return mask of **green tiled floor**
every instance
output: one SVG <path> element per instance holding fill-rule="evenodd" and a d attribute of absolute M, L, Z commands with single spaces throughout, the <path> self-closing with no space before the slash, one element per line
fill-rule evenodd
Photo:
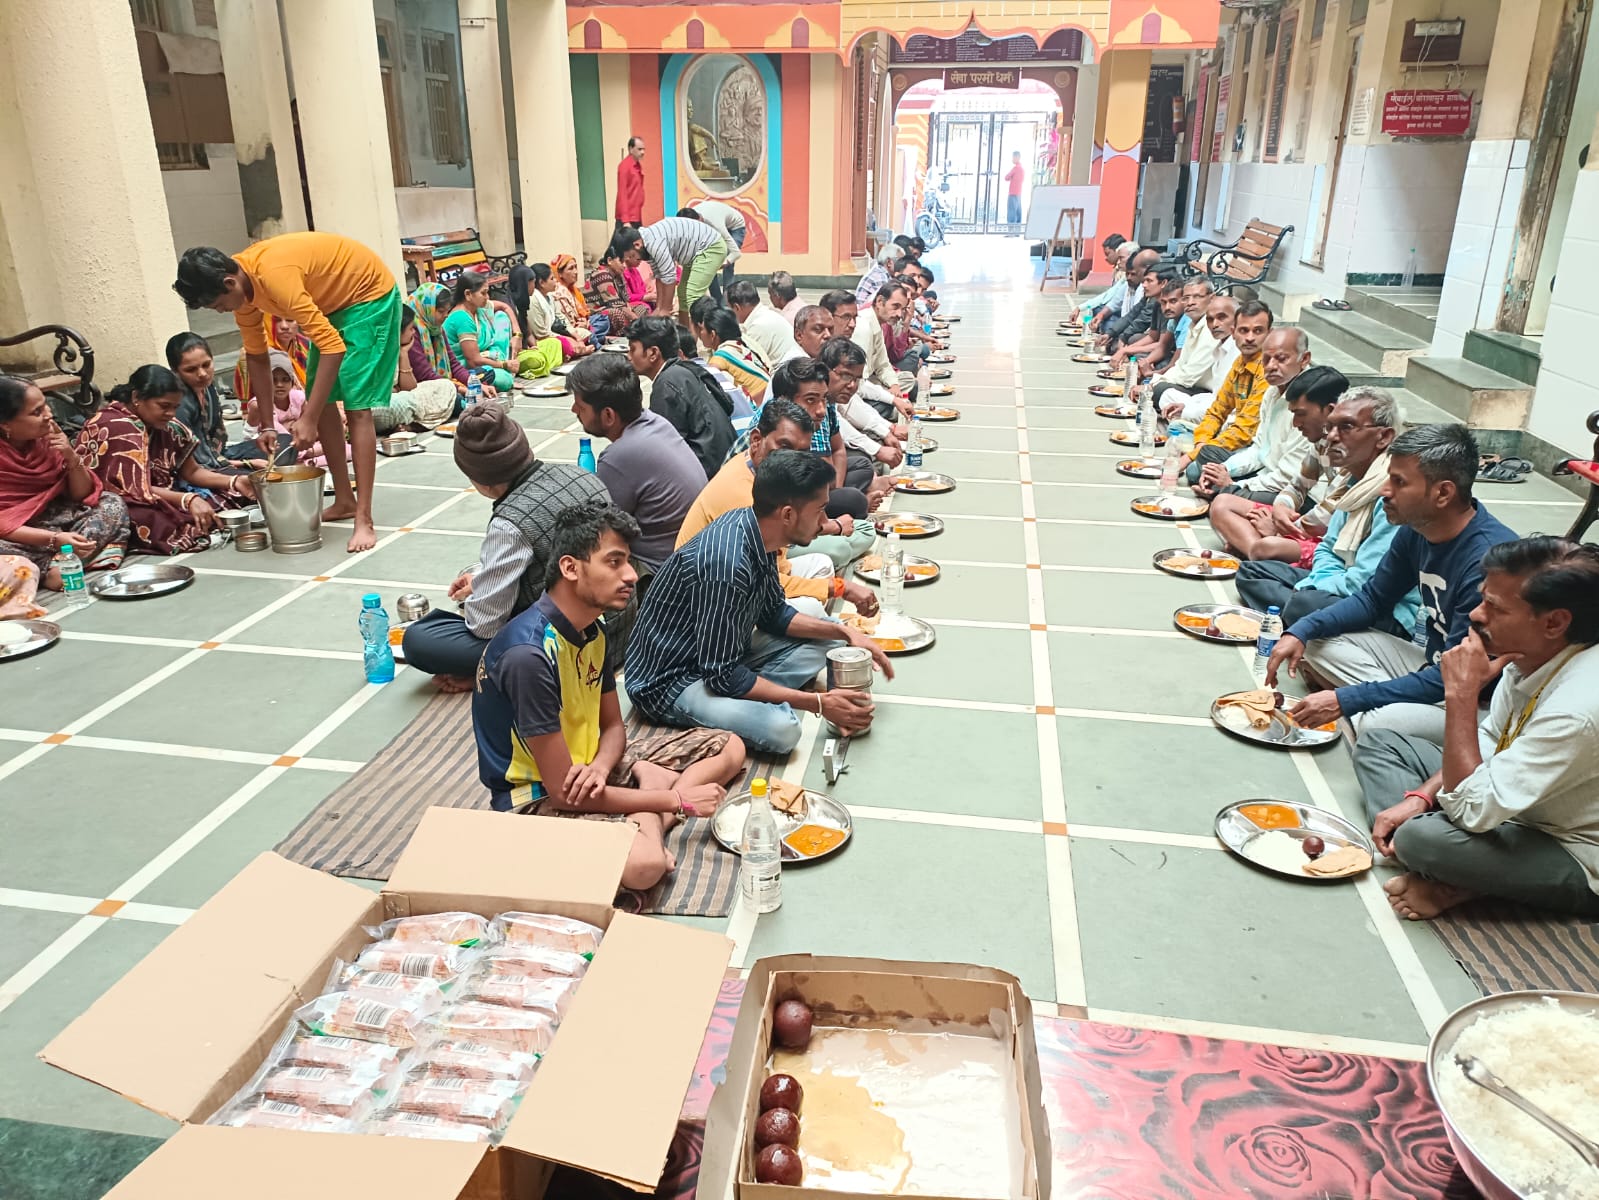
<path fill-rule="evenodd" d="M 784 908 L 753 923 L 690 917 L 685 923 L 740 933 L 736 961 L 789 950 L 980 962 L 1015 971 L 1034 998 L 1161 1020 L 1418 1045 L 1427 1033 L 1417 1005 L 1451 1007 L 1470 997 L 1471 985 L 1425 928 L 1401 933 L 1426 974 L 1407 987 L 1359 894 L 1351 886 L 1298 886 L 1248 870 L 1208 841 L 1215 810 L 1231 800 L 1261 796 L 1308 798 L 1324 785 L 1351 812 L 1359 805 L 1348 756 L 1341 744 L 1304 762 L 1232 742 L 1201 722 L 1214 696 L 1252 682 L 1242 654 L 1170 634 L 1172 608 L 1209 590 L 1152 572 L 1148 556 L 1165 546 L 1217 544 L 1202 521 L 1189 530 L 1133 516 L 1127 502 L 1147 486 L 1114 475 L 1113 423 L 1091 415 L 1092 368 L 1073 364 L 1052 329 L 1063 298 L 1041 295 L 1019 240 L 1011 257 L 934 256 L 948 303 L 969 318 L 954 330 L 957 422 L 928 426 L 942 446 L 926 463 L 960 481 L 948 496 L 895 496 L 895 508 L 948 515 L 946 532 L 911 548 L 947 564 L 942 581 L 907 593 L 908 610 L 939 623 L 933 651 L 898 661 L 872 733 L 851 746 L 849 771 L 830 790 L 858 811 L 855 842 L 835 859 L 786 874 Z M 379 463 L 380 548 L 352 560 L 338 531 L 314 554 L 292 557 L 221 550 L 190 557 L 200 576 L 189 590 L 150 604 L 96 604 L 61 619 L 67 638 L 49 653 L 0 668 L 9 695 L 26 698 L 0 719 L 0 1159 L 27 1161 L 26 1200 L 93 1200 L 171 1126 L 121 1098 L 38 1062 L 37 1050 L 238 869 L 275 842 L 425 705 L 432 688 L 410 671 L 380 689 L 364 688 L 355 623 L 361 592 L 426 591 L 440 605 L 442 587 L 474 558 L 489 504 L 465 489 L 448 441 L 431 438 L 427 453 Z M 1547 480 L 1483 493 L 1489 505 L 1515 529 L 1564 528 L 1575 505 Z M 573 462 L 578 446 L 566 404 L 519 401 L 516 413 L 545 459 Z M 787 774 L 820 787 L 822 737 L 814 722 Z M 181 662 L 168 676 L 79 728 L 88 713 Z M 81 917 L 132 880 L 113 917 Z M 273 763 L 291 749 L 336 769 Z M 1014 403 L 1018 346 L 1026 404 Z M 228 649 L 189 649 L 226 632 Z M 1028 459 L 1016 453 L 1024 420 Z"/>

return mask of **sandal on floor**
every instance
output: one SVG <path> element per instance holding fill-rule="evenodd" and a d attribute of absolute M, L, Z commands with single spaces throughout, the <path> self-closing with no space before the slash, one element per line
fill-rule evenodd
<path fill-rule="evenodd" d="M 1345 300 L 1335 300 L 1323 297 L 1313 303 L 1314 308 L 1326 311 L 1351 311 L 1351 305 Z"/>
<path fill-rule="evenodd" d="M 1526 475 L 1510 468 L 1503 462 L 1497 462 L 1480 469 L 1475 477 L 1478 482 L 1484 482 L 1504 484 L 1519 484 L 1525 481 Z"/>
<path fill-rule="evenodd" d="M 1534 468 L 1530 461 L 1519 457 L 1510 457 L 1501 459 L 1501 465 L 1507 469 L 1521 475 L 1531 474 Z"/>

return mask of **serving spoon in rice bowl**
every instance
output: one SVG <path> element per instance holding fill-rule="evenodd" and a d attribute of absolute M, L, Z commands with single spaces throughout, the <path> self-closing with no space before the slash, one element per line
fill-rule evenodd
<path fill-rule="evenodd" d="M 1591 1170 L 1599 1171 L 1599 1145 L 1583 1136 L 1552 1116 L 1505 1083 L 1479 1059 L 1472 1055 L 1454 1054 L 1454 1060 L 1468 1080 L 1506 1101 L 1570 1145 L 1584 1160 Z"/>

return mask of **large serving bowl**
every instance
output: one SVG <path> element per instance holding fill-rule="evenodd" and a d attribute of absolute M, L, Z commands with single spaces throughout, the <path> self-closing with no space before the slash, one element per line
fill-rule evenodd
<path fill-rule="evenodd" d="M 1510 1185 L 1486 1163 L 1473 1141 L 1473 1130 L 1463 1127 L 1444 1101 L 1438 1082 L 1442 1073 L 1460 1071 L 1453 1057 L 1454 1045 L 1461 1032 L 1480 1018 L 1543 1002 L 1547 998 L 1554 998 L 1561 1006 L 1580 1013 L 1599 1013 L 1599 995 L 1564 991 L 1526 990 L 1489 995 L 1467 1003 L 1449 1016 L 1432 1035 L 1427 1056 L 1428 1083 L 1442 1115 L 1448 1139 L 1464 1172 L 1487 1200 L 1527 1200 L 1529 1194 Z"/>

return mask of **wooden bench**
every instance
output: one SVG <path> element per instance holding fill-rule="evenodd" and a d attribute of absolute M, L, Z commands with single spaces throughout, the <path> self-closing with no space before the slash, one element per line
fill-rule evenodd
<path fill-rule="evenodd" d="M 1583 541 L 1592 524 L 1599 515 L 1599 412 L 1593 412 L 1587 419 L 1586 426 L 1589 432 L 1595 435 L 1594 460 L 1569 459 L 1555 467 L 1554 475 L 1574 474 L 1589 482 L 1588 496 L 1568 531 L 1567 537 L 1575 541 Z"/>
<path fill-rule="evenodd" d="M 73 329 L 63 325 L 44 325 L 15 335 L 0 337 L 0 350 L 50 336 L 56 339 L 50 366 L 42 369 L 28 369 L 7 361 L 7 356 L 0 352 L 0 369 L 30 381 L 45 393 L 57 422 L 69 435 L 75 433 L 102 405 L 102 394 L 94 385 L 95 353 L 85 337 Z M 39 361 L 35 355 L 16 361 L 30 363 Z"/>
<path fill-rule="evenodd" d="M 477 231 L 471 228 L 450 232 L 402 239 L 402 253 L 406 263 L 407 287 L 412 290 L 422 282 L 436 282 L 449 285 L 464 271 L 480 271 L 488 276 L 491 290 L 502 292 L 512 266 L 526 264 L 526 253 L 520 251 L 505 255 L 491 255 L 487 253 Z"/>
<path fill-rule="evenodd" d="M 1257 284 L 1266 279 L 1275 256 L 1286 235 L 1294 230 L 1293 226 L 1280 227 L 1268 224 L 1258 219 L 1251 219 L 1235 243 L 1227 245 L 1203 239 L 1196 239 L 1185 246 L 1183 256 L 1189 274 L 1207 276 L 1218 292 L 1229 292 L 1235 286 Z"/>

